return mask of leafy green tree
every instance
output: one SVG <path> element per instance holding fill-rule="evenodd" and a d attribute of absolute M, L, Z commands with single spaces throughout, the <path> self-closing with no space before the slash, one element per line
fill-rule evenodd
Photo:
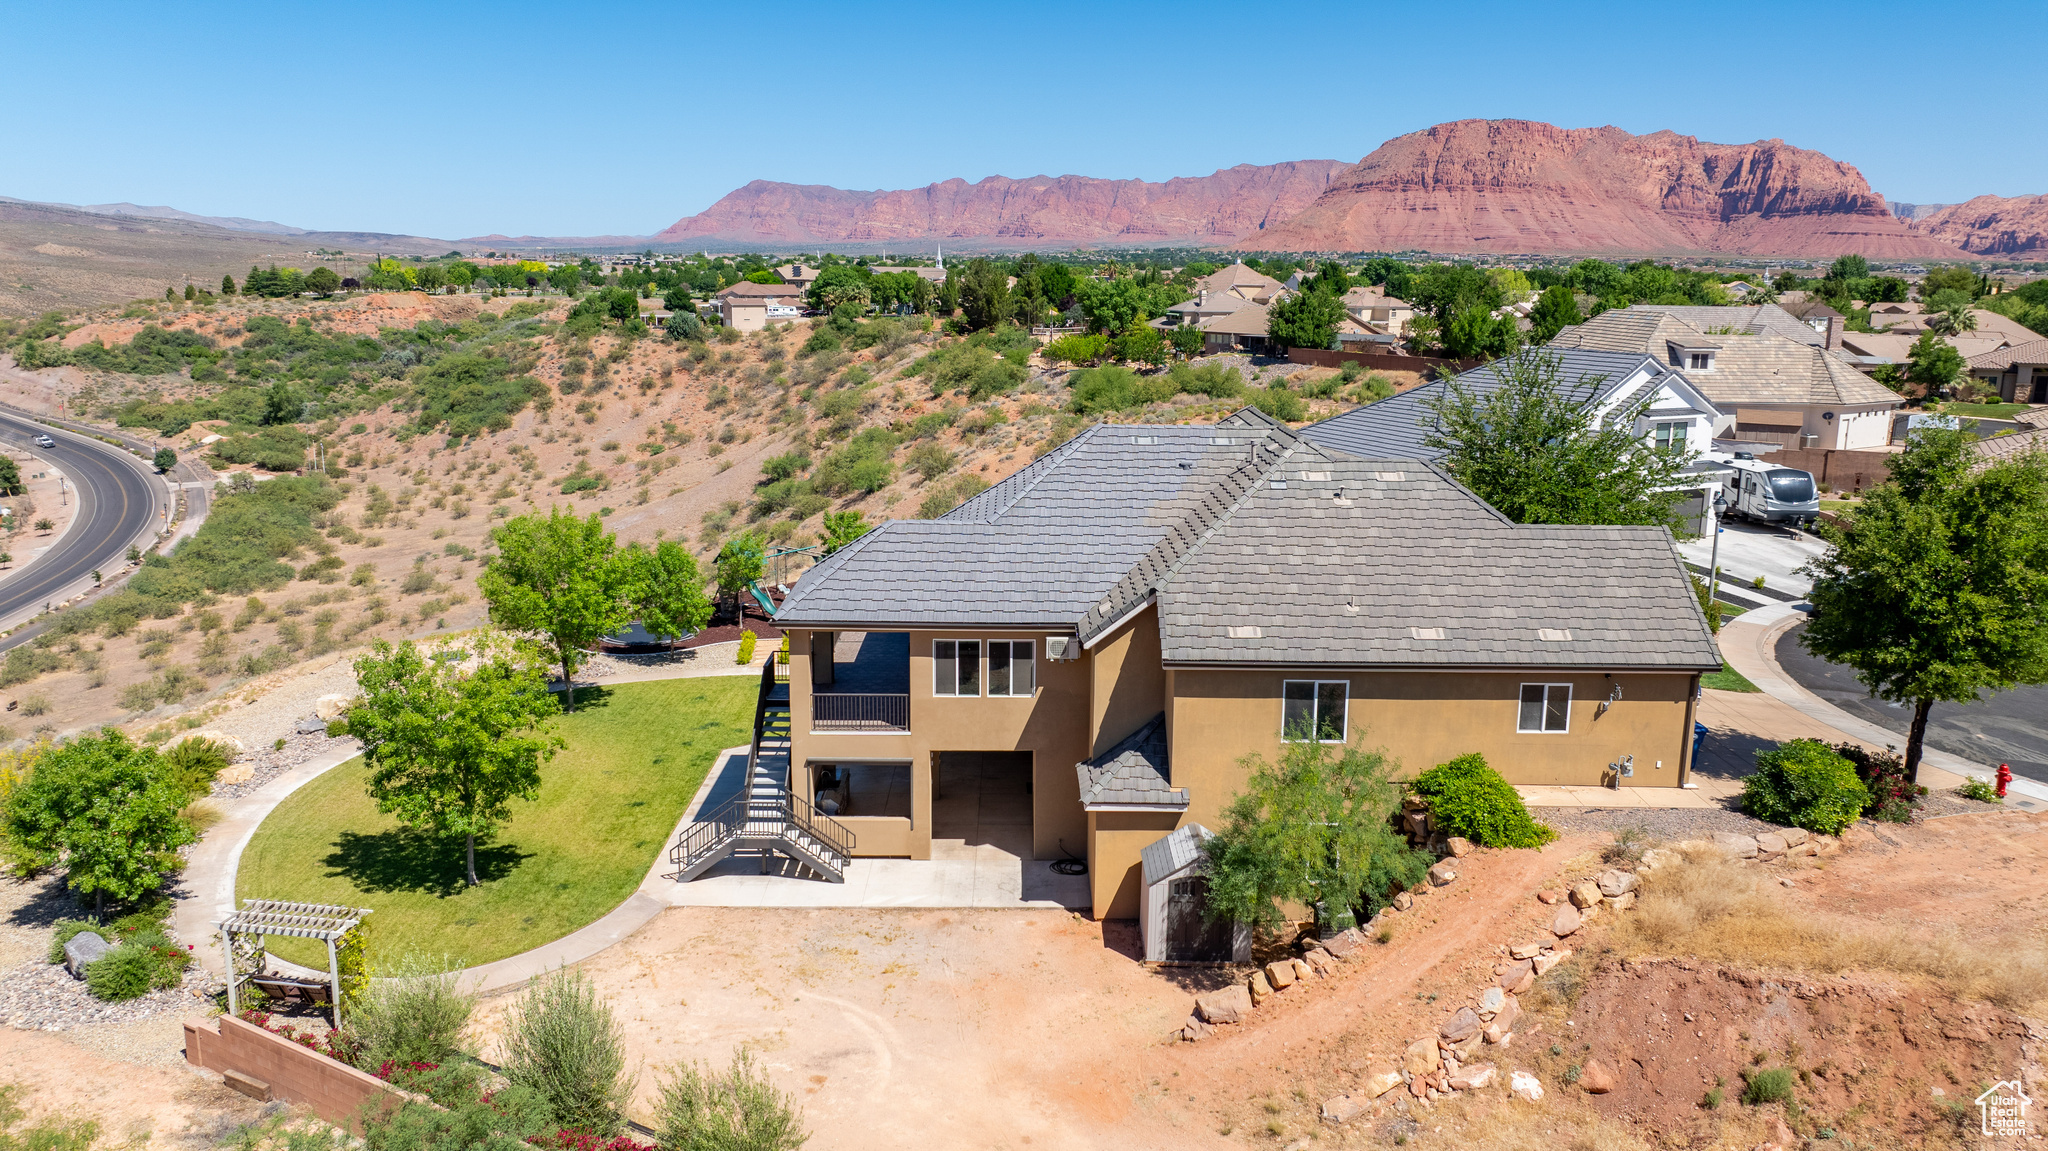
<path fill-rule="evenodd" d="M 482 634 L 471 634 L 464 650 L 446 647 L 427 657 L 409 640 L 395 648 L 381 639 L 353 665 L 362 694 L 348 709 L 341 726 L 360 742 L 369 773 L 368 790 L 380 809 L 414 829 L 435 836 L 463 836 L 466 884 L 478 886 L 474 843 L 509 818 L 511 799 L 533 800 L 540 786 L 540 765 L 567 743 L 552 733 L 551 718 L 560 712 L 534 659 L 511 643 Z"/>
<path fill-rule="evenodd" d="M 1165 336 L 1157 329 L 1142 321 L 1134 321 L 1115 341 L 1117 356 L 1123 360 L 1162 366 L 1168 358 L 1168 346 Z"/>
<path fill-rule="evenodd" d="M 1923 333 L 1908 350 L 1907 379 L 1923 386 L 1930 397 L 1939 389 L 1951 386 L 1964 369 L 1966 363 L 1959 351 L 1935 332 L 1931 330 Z"/>
<path fill-rule="evenodd" d="M 331 296 L 341 288 L 341 277 L 330 268 L 321 265 L 305 276 L 305 289 L 318 293 L 322 298 Z"/>
<path fill-rule="evenodd" d="M 1476 305 L 1456 314 L 1444 330 L 1442 342 L 1445 353 L 1454 358 L 1497 358 L 1511 354 L 1521 343 L 1521 334 L 1512 314 L 1494 316 L 1485 307 Z"/>
<path fill-rule="evenodd" d="M 831 311 L 842 304 L 853 303 L 864 313 L 873 299 L 869 281 L 871 275 L 865 267 L 837 264 L 822 269 L 818 277 L 807 290 L 807 298 L 811 308 L 822 311 Z"/>
<path fill-rule="evenodd" d="M 273 383 L 264 393 L 264 403 L 261 420 L 264 425 L 284 425 L 299 422 L 303 411 L 303 402 L 297 391 L 286 381 L 280 380 Z"/>
<path fill-rule="evenodd" d="M 1326 294 L 1340 300 L 1353 284 L 1341 264 L 1334 261 L 1326 261 L 1321 266 L 1317 273 L 1305 286 L 1307 291 Z"/>
<path fill-rule="evenodd" d="M 765 269 L 760 269 L 745 274 L 744 282 L 766 285 L 778 285 L 786 282 L 778 274 L 771 270 Z"/>
<path fill-rule="evenodd" d="M 1977 271 L 1961 264 L 1931 268 L 1919 283 L 1920 298 L 1925 302 L 1943 291 L 1953 291 L 1973 300 L 1979 295 L 1980 280 Z"/>
<path fill-rule="evenodd" d="M 623 323 L 637 319 L 639 315 L 638 299 L 632 289 L 624 287 L 613 287 L 605 290 L 602 297 L 605 310 L 610 319 Z"/>
<path fill-rule="evenodd" d="M 992 260 L 979 257 L 969 261 L 961 273 L 960 292 L 960 307 L 970 329 L 979 331 L 993 328 L 1009 320 L 1014 307 L 1006 271 Z"/>
<path fill-rule="evenodd" d="M 1838 257 L 1831 264 L 1826 274 L 1825 279 L 1836 281 L 1847 281 L 1868 279 L 1870 273 L 1867 261 L 1863 256 L 1851 254 Z"/>
<path fill-rule="evenodd" d="M 1169 329 L 1166 334 L 1168 341 L 1174 352 L 1184 358 L 1191 358 L 1201 353 L 1205 345 L 1205 337 L 1203 331 L 1191 324 L 1182 324 Z"/>
<path fill-rule="evenodd" d="M 1276 764 L 1256 754 L 1241 759 L 1247 781 L 1225 810 L 1223 829 L 1205 845 L 1209 881 L 1207 917 L 1275 929 L 1283 920 L 1282 904 L 1323 905 L 1332 913 L 1357 908 L 1369 915 L 1387 903 L 1393 891 L 1421 881 L 1430 863 L 1427 854 L 1410 848 L 1389 824 L 1399 798 L 1383 753 L 1304 740 L 1285 744 Z"/>
<path fill-rule="evenodd" d="M 167 447 L 158 449 L 153 455 L 153 466 L 160 472 L 166 472 L 177 463 L 177 455 L 173 449 Z"/>
<path fill-rule="evenodd" d="M 666 290 L 663 296 L 663 307 L 673 313 L 693 312 L 694 297 L 689 286 L 685 284 L 678 284 Z"/>
<path fill-rule="evenodd" d="M 587 650 L 631 621 L 632 573 L 621 569 L 615 537 L 604 530 L 598 514 L 582 520 L 564 509 L 554 508 L 545 518 L 536 514 L 510 518 L 491 533 L 499 554 L 488 558 L 477 583 L 494 623 L 507 630 L 545 637 L 562 672 L 565 710 L 574 711 L 573 675 Z"/>
<path fill-rule="evenodd" d="M 1454 477 L 1515 522 L 1524 524 L 1659 525 L 1676 528 L 1677 483 L 1688 456 L 1658 449 L 1634 432 L 1636 422 L 1647 410 L 1647 402 L 1613 412 L 1603 420 L 1590 400 L 1605 377 L 1586 377 L 1567 385 L 1556 354 L 1529 348 L 1490 365 L 1501 385 L 1490 393 L 1467 386 L 1463 377 L 1453 378 L 1425 402 L 1434 417 L 1424 444 L 1445 452 L 1444 464 Z"/>
<path fill-rule="evenodd" d="M 1128 277 L 1108 280 L 1091 279 L 1083 283 L 1078 290 L 1078 304 L 1091 332 L 1115 335 L 1127 330 L 1133 321 L 1144 317 L 1145 295 Z"/>
<path fill-rule="evenodd" d="M 659 636 L 678 637 L 693 634 L 709 621 L 713 608 L 704 591 L 705 581 L 693 556 L 675 541 L 661 541 L 650 549 L 637 543 L 629 545 L 619 556 L 631 581 L 629 600 L 646 632 Z"/>
<path fill-rule="evenodd" d="M 1891 480 L 1867 492 L 1843 526 L 1821 526 L 1830 549 L 1805 570 L 1815 579 L 1810 597 L 1815 610 L 1800 641 L 1820 658 L 1850 666 L 1873 697 L 1914 706 L 1905 755 L 1906 771 L 1916 782 L 1929 713 L 1935 701 L 1971 702 L 1984 691 L 2048 682 L 2048 459 L 2029 453 L 1977 469 L 1967 432 L 1922 428 L 1891 463 Z"/>
<path fill-rule="evenodd" d="M 564 264 L 551 270 L 548 274 L 548 283 L 556 290 L 573 297 L 579 290 L 583 280 L 581 268 L 573 264 Z M 684 288 L 684 295 L 687 300 L 688 292 Z"/>
<path fill-rule="evenodd" d="M 741 598 L 752 584 L 761 578 L 765 570 L 765 542 L 757 532 L 749 530 L 727 542 L 718 554 L 715 561 L 716 578 L 720 592 L 732 600 L 736 622 L 745 619 Z"/>
<path fill-rule="evenodd" d="M 877 526 L 866 522 L 864 513 L 857 511 L 827 512 L 823 518 L 823 532 L 820 538 L 827 556 L 832 555 Z"/>
<path fill-rule="evenodd" d="M 1530 319 L 1533 327 L 1532 338 L 1535 343 L 1547 343 L 1566 327 L 1585 322 L 1571 289 L 1563 285 L 1556 285 L 1544 290 L 1531 311 Z"/>
<path fill-rule="evenodd" d="M 1287 348 L 1328 349 L 1336 342 L 1338 330 L 1346 315 L 1339 295 L 1312 290 L 1295 294 L 1274 304 L 1269 311 L 1269 337 L 1277 345 Z"/>
<path fill-rule="evenodd" d="M 0 456 L 0 496 L 18 496 L 25 490 L 17 462 L 10 457 Z"/>
<path fill-rule="evenodd" d="M 106 728 L 96 735 L 82 736 L 44 751 L 6 801 L 6 847 L 12 863 L 22 873 L 63 866 L 67 884 L 76 894 L 92 896 L 96 912 L 104 912 L 108 898 L 126 904 L 157 893 L 167 876 L 183 866 L 177 851 L 198 837 L 178 813 L 192 797 L 164 766 L 155 750 L 131 742 L 117 729 Z"/>

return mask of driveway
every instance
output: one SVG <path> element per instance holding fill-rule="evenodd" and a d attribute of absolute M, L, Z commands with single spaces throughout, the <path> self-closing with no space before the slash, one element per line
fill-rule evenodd
<path fill-rule="evenodd" d="M 1938 703 L 1931 709 L 1927 737 L 1929 745 L 1969 760 L 1990 765 L 2007 762 L 2015 774 L 2048 784 L 2048 686 L 2022 686 L 1967 704 Z M 1799 642 L 1804 623 L 1785 632 L 1774 647 L 1777 662 L 1797 683 L 1841 709 L 1899 735 L 1901 748 L 1912 717 L 1911 707 L 1871 698 L 1848 667 L 1826 662 L 1808 652 Z"/>
<path fill-rule="evenodd" d="M 1724 519 L 1718 561 L 1722 570 L 1723 598 L 1745 607 L 1802 598 L 1810 591 L 1811 581 L 1796 570 L 1824 553 L 1826 546 L 1817 536 L 1789 529 Z M 1679 541 L 1677 549 L 1683 559 L 1702 577 L 1711 571 L 1712 538 Z M 1764 590 L 1754 589 L 1754 579 L 1764 577 Z"/>

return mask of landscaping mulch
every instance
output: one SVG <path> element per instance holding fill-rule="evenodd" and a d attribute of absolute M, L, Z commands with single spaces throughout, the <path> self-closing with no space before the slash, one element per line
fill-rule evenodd
<path fill-rule="evenodd" d="M 1718 831 L 1752 836 L 1778 830 L 1777 826 L 1732 810 L 1699 808 L 1574 808 L 1545 807 L 1532 809 L 1532 816 L 1563 834 L 1605 835 L 1627 828 L 1638 828 L 1654 839 L 1672 842 L 1707 838 Z"/>

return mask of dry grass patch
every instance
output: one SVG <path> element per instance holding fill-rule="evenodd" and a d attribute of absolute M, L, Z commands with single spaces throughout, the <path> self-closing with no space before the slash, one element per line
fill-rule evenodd
<path fill-rule="evenodd" d="M 1625 955 L 1691 955 L 1720 962 L 1826 973 L 1865 970 L 1929 979 L 1956 996 L 1988 1001 L 2013 1010 L 2025 1010 L 2039 1001 L 2048 985 L 2048 931 L 2026 924 L 2002 938 L 1966 938 L 1952 928 L 1921 932 L 1874 926 L 1841 916 L 1819 915 L 1801 907 L 1762 869 L 1725 860 L 1711 849 L 1695 851 L 1646 875 L 1635 912 L 1618 918 L 1613 945 Z"/>

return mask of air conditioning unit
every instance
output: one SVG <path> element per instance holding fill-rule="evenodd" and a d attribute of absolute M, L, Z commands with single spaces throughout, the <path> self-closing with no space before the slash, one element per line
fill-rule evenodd
<path fill-rule="evenodd" d="M 1053 636 L 1047 638 L 1045 642 L 1046 656 L 1049 661 L 1063 661 L 1074 658 L 1078 645 L 1072 637 Z"/>

